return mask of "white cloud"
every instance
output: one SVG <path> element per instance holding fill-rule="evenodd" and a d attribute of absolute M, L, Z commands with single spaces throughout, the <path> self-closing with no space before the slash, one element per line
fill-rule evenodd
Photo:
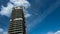
<path fill-rule="evenodd" d="M 60 31 L 58 31 L 53 34 L 60 34 Z"/>
<path fill-rule="evenodd" d="M 4 29 L 0 28 L 0 32 L 3 32 L 3 30 Z"/>
<path fill-rule="evenodd" d="M 10 2 L 14 4 L 16 6 L 25 6 L 23 7 L 28 8 L 28 6 L 30 6 L 29 2 L 26 0 L 10 0 Z"/>
<path fill-rule="evenodd" d="M 60 34 L 60 31 L 55 31 L 57 32 L 49 32 L 46 34 Z"/>
<path fill-rule="evenodd" d="M 8 34 L 8 32 L 3 32 L 3 34 Z"/>
<path fill-rule="evenodd" d="M 27 13 L 25 16 L 26 18 L 31 16 L 31 15 Z"/>
<path fill-rule="evenodd" d="M 4 15 L 10 17 L 11 11 L 12 13 L 12 8 L 18 6 L 22 6 L 26 8 L 23 10 L 27 9 L 30 5 L 28 1 L 26 0 L 10 0 L 10 2 L 8 2 L 7 7 L 2 6 L 0 13 L 0 15 Z M 26 17 L 30 16 L 30 14 L 27 14 Z M 12 5 L 12 3 L 13 3 L 13 4 Z"/>
<path fill-rule="evenodd" d="M 0 29 L 0 34 L 9 34 L 1 28 Z"/>
<path fill-rule="evenodd" d="M 0 14 L 3 15 L 8 16 L 9 17 L 12 11 L 11 11 L 13 6 L 10 2 L 9 4 L 8 2 L 7 7 L 2 6 Z"/>
<path fill-rule="evenodd" d="M 49 32 L 46 34 L 55 34 L 53 32 Z"/>

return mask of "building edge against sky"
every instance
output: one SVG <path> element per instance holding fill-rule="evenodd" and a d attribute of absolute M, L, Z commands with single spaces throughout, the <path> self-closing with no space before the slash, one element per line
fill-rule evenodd
<path fill-rule="evenodd" d="M 21 7 L 17 6 L 19 7 L 14 7 L 11 14 L 10 22 L 8 30 L 8 34 L 26 34 L 26 30 L 25 21 L 23 10 L 23 7 Z"/>

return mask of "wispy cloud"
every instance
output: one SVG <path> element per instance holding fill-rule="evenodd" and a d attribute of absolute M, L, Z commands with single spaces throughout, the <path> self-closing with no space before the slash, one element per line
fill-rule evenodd
<path fill-rule="evenodd" d="M 46 10 L 45 10 L 43 14 L 38 16 L 37 19 L 36 19 L 30 24 L 28 24 L 28 26 L 29 30 L 28 28 L 29 31 L 33 28 L 38 24 L 42 22 L 46 17 L 47 16 L 53 12 L 58 6 L 59 8 L 60 2 L 60 1 L 58 1 L 52 5 Z M 34 24 L 34 25 L 33 26 L 33 24 Z"/>

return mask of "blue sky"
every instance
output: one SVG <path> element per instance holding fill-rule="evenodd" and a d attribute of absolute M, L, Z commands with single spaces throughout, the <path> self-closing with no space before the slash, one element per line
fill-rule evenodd
<path fill-rule="evenodd" d="M 60 0 L 27 0 L 29 1 L 31 5 L 27 10 L 28 12 L 31 16 L 27 18 L 26 17 L 27 26 L 27 30 L 28 34 L 59 34 L 60 32 Z M 8 31 L 9 21 L 10 17 L 0 15 L 0 29 L 1 27 L 4 31 L 4 32 Z M 10 1 L 8 0 L 0 0 L 0 11 L 1 9 L 1 5 L 5 6 L 6 7 L 8 2 Z"/>

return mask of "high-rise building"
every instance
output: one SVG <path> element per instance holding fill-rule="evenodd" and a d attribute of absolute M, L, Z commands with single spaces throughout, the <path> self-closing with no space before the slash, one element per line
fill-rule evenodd
<path fill-rule="evenodd" d="M 25 20 L 23 11 L 23 7 L 14 7 L 11 14 L 10 23 L 8 30 L 8 34 L 26 34 L 26 33 Z"/>

